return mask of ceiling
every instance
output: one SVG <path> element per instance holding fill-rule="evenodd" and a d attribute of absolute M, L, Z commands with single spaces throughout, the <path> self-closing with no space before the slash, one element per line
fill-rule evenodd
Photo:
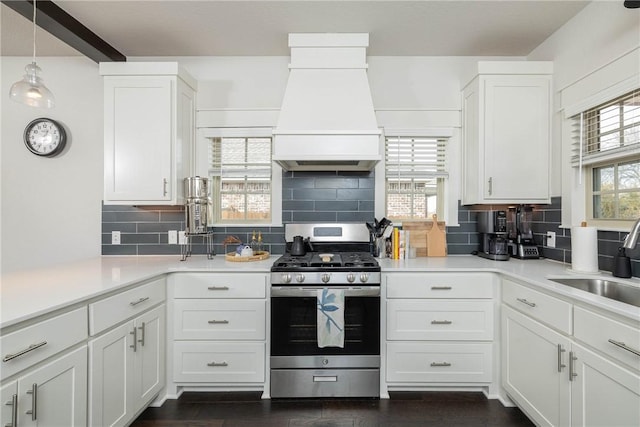
<path fill-rule="evenodd" d="M 327 0 L 321 1 L 277 1 L 267 0 L 201 1 L 183 0 L 177 1 L 53 0 L 58 5 L 127 57 L 249 55 L 288 56 L 287 34 L 294 32 L 366 32 L 370 34 L 370 45 L 367 54 L 373 56 L 525 56 L 587 5 L 590 1 L 570 0 L 504 0 L 482 1 L 478 0 L 364 1 Z M 3 56 L 30 56 L 32 52 L 32 29 L 29 21 L 3 4 L 1 8 L 1 47 Z M 37 37 L 37 56 L 76 56 L 80 53 L 39 28 Z M 612 7 L 623 7 L 621 1 L 612 2 Z"/>

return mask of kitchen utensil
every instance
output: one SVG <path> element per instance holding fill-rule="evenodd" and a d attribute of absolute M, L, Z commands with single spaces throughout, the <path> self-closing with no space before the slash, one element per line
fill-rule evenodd
<path fill-rule="evenodd" d="M 301 236 L 294 236 L 293 239 L 290 250 L 290 254 L 294 256 L 303 256 L 306 254 L 305 239 Z"/>
<path fill-rule="evenodd" d="M 444 222 L 437 222 L 437 215 L 432 216 L 433 220 L 431 229 L 427 231 L 427 256 L 431 257 L 438 256 L 446 256 L 446 245 L 445 226 Z"/>

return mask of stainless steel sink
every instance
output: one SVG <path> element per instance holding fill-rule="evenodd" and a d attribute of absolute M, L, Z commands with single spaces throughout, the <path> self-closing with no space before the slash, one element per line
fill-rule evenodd
<path fill-rule="evenodd" d="M 589 278 L 550 278 L 549 280 L 598 295 L 629 304 L 640 307 L 640 288 L 622 283 L 609 280 Z"/>

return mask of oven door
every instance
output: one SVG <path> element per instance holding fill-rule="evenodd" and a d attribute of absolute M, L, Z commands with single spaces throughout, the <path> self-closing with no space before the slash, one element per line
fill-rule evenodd
<path fill-rule="evenodd" d="M 371 355 L 380 356 L 380 286 L 346 287 L 330 287 L 334 289 L 345 289 L 345 299 L 344 318 L 345 333 L 344 348 L 334 347 L 319 348 L 317 342 L 317 292 L 322 286 L 300 287 L 271 287 L 271 356 L 330 356 Z"/>

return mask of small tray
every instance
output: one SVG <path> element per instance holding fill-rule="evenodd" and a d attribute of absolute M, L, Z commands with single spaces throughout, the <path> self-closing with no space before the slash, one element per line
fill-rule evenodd
<path fill-rule="evenodd" d="M 232 262 L 245 262 L 260 261 L 269 258 L 270 254 L 268 251 L 257 251 L 251 256 L 236 256 L 237 252 L 230 252 L 225 255 L 225 260 Z"/>

